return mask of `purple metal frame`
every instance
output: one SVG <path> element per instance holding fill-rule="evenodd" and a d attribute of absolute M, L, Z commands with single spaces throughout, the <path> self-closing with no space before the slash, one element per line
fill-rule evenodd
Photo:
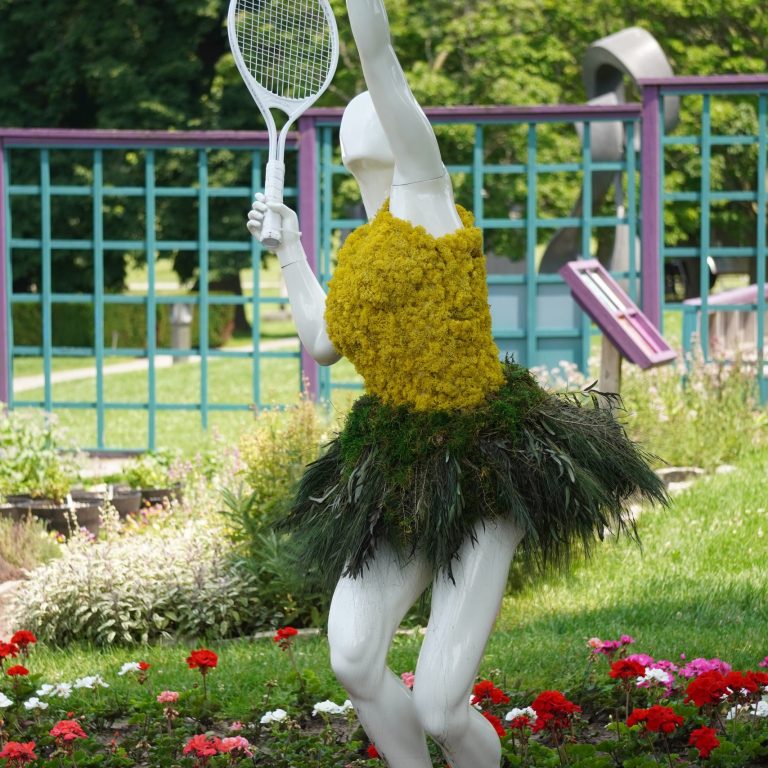
<path fill-rule="evenodd" d="M 593 117 L 618 120 L 640 116 L 641 108 L 639 104 L 599 105 L 567 105 L 506 106 L 502 105 L 470 106 L 424 107 L 424 112 L 431 122 L 438 123 L 447 122 L 452 123 L 465 122 L 505 122 L 512 119 L 524 120 L 534 118 L 538 121 L 571 121 Z M 318 122 L 329 121 L 337 123 L 343 113 L 343 108 L 327 107 L 325 108 L 313 108 L 307 111 L 302 119 Z"/>
<path fill-rule="evenodd" d="M 9 326 L 10 300 L 9 294 L 6 246 L 6 205 L 5 182 L 5 150 L 3 138 L 0 135 L 0 403 L 6 404 L 10 398 L 10 330 Z"/>
<path fill-rule="evenodd" d="M 317 145 L 314 120 L 310 117 L 302 117 L 299 121 L 298 169 L 299 187 L 299 227 L 303 246 L 311 269 L 316 275 L 319 234 L 318 229 L 318 180 Z M 301 345 L 301 368 L 305 383 L 306 391 L 313 400 L 317 400 L 319 396 L 319 377 L 318 364 Z"/>
<path fill-rule="evenodd" d="M 661 203 L 663 192 L 660 186 L 662 156 L 661 97 L 663 92 L 678 94 L 722 91 L 727 92 L 749 91 L 768 85 L 768 75 L 764 74 L 748 75 L 686 76 L 641 79 L 637 82 L 643 91 L 643 99 L 641 129 L 641 261 L 642 265 L 641 286 L 642 305 L 644 313 L 657 328 L 661 327 L 662 287 L 661 243 L 663 211 Z"/>
<path fill-rule="evenodd" d="M 639 84 L 643 89 L 643 105 L 628 104 L 605 107 L 582 105 L 432 107 L 424 110 L 434 123 L 470 121 L 491 122 L 535 117 L 537 121 L 558 121 L 593 116 L 608 119 L 626 119 L 640 114 L 642 146 L 640 169 L 642 182 L 641 203 L 641 303 L 645 316 L 657 329 L 661 322 L 661 266 L 659 262 L 662 211 L 659 185 L 662 156 L 660 125 L 660 95 L 663 89 L 681 93 L 708 90 L 713 92 L 747 90 L 768 84 L 768 74 L 643 79 Z M 0 129 L 0 151 L 5 144 L 16 146 L 83 146 L 120 147 L 138 144 L 157 147 L 183 146 L 198 147 L 233 146 L 244 147 L 262 144 L 266 138 L 265 132 L 215 131 L 146 131 L 35 129 Z M 318 241 L 318 165 L 316 128 L 319 122 L 338 121 L 343 110 L 336 108 L 317 108 L 308 111 L 299 122 L 298 135 L 292 133 L 289 142 L 299 141 L 299 191 L 301 204 L 299 212 L 303 243 L 312 268 L 317 269 Z M 0 152 L 0 239 L 0 400 L 7 400 L 10 386 L 8 343 L 8 314 L 5 200 L 3 167 L 4 157 Z M 308 381 L 310 394 L 316 397 L 318 388 L 318 369 L 316 363 L 302 350 L 302 369 Z"/>
<path fill-rule="evenodd" d="M 97 129 L 93 130 L 38 128 L 21 129 L 17 128 L 0 128 L 0 142 L 15 146 L 71 147 L 75 146 L 92 147 L 96 144 L 100 147 L 134 147 L 138 145 L 152 147 L 173 147 L 186 146 L 202 148 L 235 146 L 239 147 L 262 146 L 268 141 L 267 131 L 169 131 L 113 130 Z M 287 146 L 295 146 L 297 135 L 293 133 L 288 136 Z"/>

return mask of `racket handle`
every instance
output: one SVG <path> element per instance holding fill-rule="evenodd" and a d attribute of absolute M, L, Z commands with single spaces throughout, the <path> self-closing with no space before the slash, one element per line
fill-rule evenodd
<path fill-rule="evenodd" d="M 285 166 L 283 162 L 271 159 L 266 165 L 265 195 L 267 203 L 283 203 L 283 196 Z M 267 248 L 273 250 L 280 246 L 282 239 L 282 217 L 277 213 L 271 210 L 267 210 L 262 224 L 261 243 Z"/>

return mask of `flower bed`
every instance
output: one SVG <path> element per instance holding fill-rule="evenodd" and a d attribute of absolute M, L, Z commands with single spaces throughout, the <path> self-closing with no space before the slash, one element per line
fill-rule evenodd
<path fill-rule="evenodd" d="M 253 708 L 236 718 L 222 718 L 222 686 L 214 681 L 222 673 L 218 653 L 205 647 L 178 654 L 178 666 L 187 668 L 188 684 L 181 690 L 163 690 L 162 671 L 146 660 L 126 660 L 119 668 L 66 681 L 47 682 L 35 673 L 34 634 L 22 630 L 0 645 L 3 678 L 0 687 L 0 706 L 4 723 L 0 752 L 0 765 L 15 768 L 23 766 L 182 766 L 192 768 L 257 765 L 272 768 L 295 766 L 381 766 L 375 747 L 364 736 L 350 701 L 314 700 L 313 671 L 299 667 L 293 645 L 302 640 L 291 627 L 283 627 L 273 636 L 276 659 L 293 669 L 292 703 L 274 708 L 273 681 L 253 694 Z M 735 671 L 721 659 L 665 660 L 630 651 L 633 639 L 625 636 L 615 641 L 590 640 L 584 684 L 575 692 L 547 690 L 533 694 L 505 691 L 490 679 L 476 681 L 469 703 L 493 726 L 501 741 L 504 768 L 534 768 L 566 765 L 575 768 L 648 768 L 652 766 L 742 768 L 764 765 L 768 754 L 768 656 L 749 671 Z M 404 686 L 419 685 L 412 672 L 401 674 Z M 432 744 L 436 766 L 444 764 Z M 130 685 L 116 686 L 120 677 Z"/>

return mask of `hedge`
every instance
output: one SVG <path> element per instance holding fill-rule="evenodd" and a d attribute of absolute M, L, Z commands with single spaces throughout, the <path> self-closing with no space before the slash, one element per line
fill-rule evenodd
<path fill-rule="evenodd" d="M 146 348 L 146 306 L 139 304 L 104 304 L 104 343 L 106 347 L 121 348 Z M 92 305 L 85 303 L 69 304 L 53 303 L 52 308 L 52 319 L 53 345 L 67 347 L 93 347 L 95 338 Z M 40 304 L 19 303 L 12 306 L 14 344 L 24 346 L 42 346 L 42 324 Z M 235 305 L 208 305 L 208 343 L 210 347 L 220 347 L 230 338 L 234 325 Z M 156 311 L 157 347 L 167 347 L 171 346 L 171 325 L 170 318 L 173 304 L 157 304 Z M 192 325 L 192 346 L 197 347 L 199 342 L 198 305 L 191 305 L 193 314 Z"/>

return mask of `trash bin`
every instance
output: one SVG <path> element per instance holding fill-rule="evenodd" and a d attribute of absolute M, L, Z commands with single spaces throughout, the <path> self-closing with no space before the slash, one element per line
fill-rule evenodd
<path fill-rule="evenodd" d="M 191 349 L 192 305 L 181 303 L 174 303 L 171 309 L 171 347 L 177 350 L 184 349 Z M 173 360 L 173 364 L 188 362 L 189 356 L 179 355 L 174 355 Z"/>

